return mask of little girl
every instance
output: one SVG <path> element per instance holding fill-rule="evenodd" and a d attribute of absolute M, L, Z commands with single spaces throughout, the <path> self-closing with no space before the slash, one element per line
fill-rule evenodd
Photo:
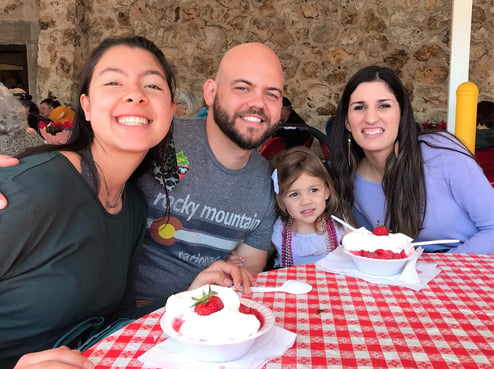
<path fill-rule="evenodd" d="M 275 169 L 272 176 L 279 216 L 275 223 L 272 238 L 272 243 L 277 251 L 278 255 L 275 261 L 275 267 L 285 267 L 315 262 L 334 250 L 338 245 L 345 232 L 338 224 L 333 222 L 330 216 L 336 209 L 338 205 L 338 200 L 330 177 L 327 170 L 319 157 L 309 148 L 299 146 L 282 152 L 273 159 L 273 165 Z"/>

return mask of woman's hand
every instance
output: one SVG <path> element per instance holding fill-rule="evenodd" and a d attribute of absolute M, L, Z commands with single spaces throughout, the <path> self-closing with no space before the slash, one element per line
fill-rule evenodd
<path fill-rule="evenodd" d="M 5 167 L 7 167 L 19 164 L 19 160 L 15 158 L 11 157 L 7 155 L 0 155 L 0 168 Z M 1 192 L 0 195 L 0 209 L 4 209 L 6 208 L 8 203 L 7 200 Z"/>
<path fill-rule="evenodd" d="M 227 287 L 234 286 L 236 290 L 242 290 L 242 293 L 246 295 L 251 295 L 250 287 L 253 285 L 257 285 L 252 276 L 246 269 L 240 268 L 234 265 L 221 260 L 218 260 L 206 269 L 199 273 L 188 289 L 191 290 L 207 284 L 214 284 Z"/>
<path fill-rule="evenodd" d="M 72 350 L 66 347 L 60 347 L 58 348 L 27 354 L 21 357 L 14 368 L 15 369 L 94 369 L 94 366 L 89 359 L 85 357 L 77 350 Z"/>

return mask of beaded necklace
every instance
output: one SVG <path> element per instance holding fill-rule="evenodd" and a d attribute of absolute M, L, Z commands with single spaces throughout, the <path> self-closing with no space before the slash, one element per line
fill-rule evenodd
<path fill-rule="evenodd" d="M 282 244 L 281 267 L 288 267 L 293 265 L 292 244 L 292 237 L 293 219 L 291 216 L 288 221 L 284 224 L 282 236 Z M 323 218 L 323 223 L 325 226 L 325 231 L 324 233 L 327 253 L 332 252 L 338 245 L 335 227 L 330 219 Z"/>

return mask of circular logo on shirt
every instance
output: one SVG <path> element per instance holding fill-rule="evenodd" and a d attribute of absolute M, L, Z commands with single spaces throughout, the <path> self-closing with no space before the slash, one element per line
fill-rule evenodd
<path fill-rule="evenodd" d="M 171 217 L 163 217 L 156 220 L 151 224 L 150 229 L 150 234 L 154 241 L 155 241 L 162 245 L 169 246 L 173 245 L 177 239 L 175 237 L 175 233 L 183 229 L 181 222 L 177 218 Z"/>

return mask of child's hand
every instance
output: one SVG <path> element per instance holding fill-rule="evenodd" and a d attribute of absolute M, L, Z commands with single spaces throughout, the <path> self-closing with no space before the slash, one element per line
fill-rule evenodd
<path fill-rule="evenodd" d="M 245 258 L 241 256 L 239 256 L 235 250 L 232 250 L 230 254 L 226 257 L 225 261 L 234 265 L 235 265 L 240 268 L 244 267 L 245 263 Z"/>

